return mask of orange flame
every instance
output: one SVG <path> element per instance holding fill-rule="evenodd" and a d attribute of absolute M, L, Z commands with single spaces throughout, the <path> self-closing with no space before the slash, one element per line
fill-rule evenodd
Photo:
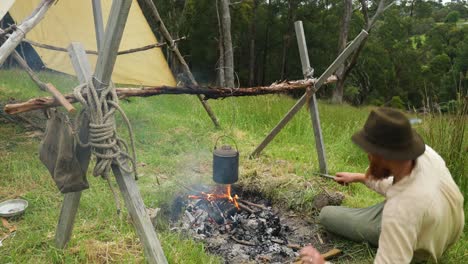
<path fill-rule="evenodd" d="M 188 198 L 193 199 L 204 199 L 211 202 L 216 200 L 219 199 L 226 199 L 230 202 L 234 204 L 237 209 L 239 209 L 239 205 L 237 201 L 239 199 L 238 195 L 234 195 L 234 198 L 231 194 L 231 184 L 227 184 L 225 190 L 221 190 L 221 192 L 208 193 L 204 192 L 200 192 L 200 195 L 189 195 Z"/>

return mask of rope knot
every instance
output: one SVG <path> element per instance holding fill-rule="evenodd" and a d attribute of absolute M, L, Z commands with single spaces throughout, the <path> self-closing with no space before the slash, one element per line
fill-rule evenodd
<path fill-rule="evenodd" d="M 80 141 L 78 137 L 76 137 L 79 144 L 85 147 L 90 146 L 96 158 L 96 164 L 93 171 L 93 176 L 101 176 L 107 179 L 111 170 L 111 165 L 117 165 L 121 170 L 134 175 L 137 180 L 136 162 L 135 164 L 136 157 L 134 145 L 134 138 L 130 123 L 124 112 L 118 104 L 118 98 L 113 85 L 109 85 L 101 90 L 99 95 L 94 86 L 94 76 L 86 83 L 77 86 L 74 90 L 74 94 L 77 99 L 82 105 L 83 109 L 76 121 L 79 125 L 84 114 L 87 114 L 89 119 L 89 141 L 85 143 Z M 129 132 L 131 144 L 132 155 L 128 155 L 128 146 L 124 140 L 118 137 L 116 127 L 114 114 L 116 110 L 120 113 L 126 124 Z"/>

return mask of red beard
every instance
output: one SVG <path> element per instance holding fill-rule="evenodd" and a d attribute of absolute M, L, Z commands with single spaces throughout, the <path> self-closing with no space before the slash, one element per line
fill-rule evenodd
<path fill-rule="evenodd" d="M 373 158 L 374 159 L 370 159 L 370 164 L 365 176 L 373 178 L 377 180 L 381 180 L 387 178 L 391 176 L 391 171 L 385 165 L 381 160 Z"/>

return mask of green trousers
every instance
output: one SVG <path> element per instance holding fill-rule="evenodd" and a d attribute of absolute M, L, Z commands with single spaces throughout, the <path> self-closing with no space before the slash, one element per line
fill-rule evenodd
<path fill-rule="evenodd" d="M 381 230 L 381 223 L 382 213 L 384 206 L 384 202 L 365 208 L 350 208 L 339 206 L 327 206 L 322 209 L 319 216 L 320 224 L 324 226 L 326 230 L 334 234 L 342 236 L 350 240 L 358 242 L 367 242 L 374 246 L 378 246 L 378 242 Z"/>

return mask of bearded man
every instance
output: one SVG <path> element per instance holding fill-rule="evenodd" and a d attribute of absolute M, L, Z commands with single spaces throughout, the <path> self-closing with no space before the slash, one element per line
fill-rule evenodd
<path fill-rule="evenodd" d="M 374 263 L 409 263 L 413 261 L 426 261 L 430 259 L 437 261 L 447 249 L 457 241 L 462 234 L 464 223 L 463 196 L 454 181 L 442 158 L 431 148 L 425 144 L 420 136 L 412 129 L 408 119 L 401 112 L 388 108 L 379 108 L 371 112 L 362 130 L 352 136 L 352 141 L 368 154 L 369 166 L 365 174 L 344 172 L 337 173 L 335 179 L 339 184 L 362 183 L 371 189 L 385 196 L 385 201 L 367 208 L 349 208 L 338 206 L 328 206 L 323 208 L 319 216 L 320 223 L 330 232 L 358 242 L 367 242 L 379 248 Z M 302 248 L 301 255 L 303 263 L 325 263 L 322 257 L 312 246 Z"/>

